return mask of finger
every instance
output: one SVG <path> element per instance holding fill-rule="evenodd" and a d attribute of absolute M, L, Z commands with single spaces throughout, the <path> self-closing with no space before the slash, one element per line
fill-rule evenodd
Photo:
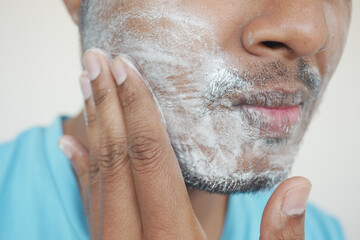
<path fill-rule="evenodd" d="M 128 141 L 128 148 L 135 185 L 138 200 L 142 219 L 145 238 L 159 239 L 170 236 L 181 236 L 185 239 L 190 239 L 189 236 L 200 229 L 192 210 L 178 162 L 171 146 L 167 132 L 162 121 L 161 115 L 151 93 L 145 84 L 134 64 L 127 58 L 122 57 L 115 59 L 112 65 L 112 71 L 119 85 L 119 94 L 124 113 L 126 125 Z"/>
<path fill-rule="evenodd" d="M 85 107 L 84 111 L 84 115 L 87 132 L 87 137 L 89 144 L 89 158 L 90 156 L 89 165 L 89 175 L 90 183 L 89 181 L 90 186 L 95 183 L 99 183 L 100 180 L 98 156 L 99 156 L 99 138 L 97 118 L 91 88 L 90 80 L 87 71 L 80 77 L 80 83 L 84 99 L 84 103 Z"/>
<path fill-rule="evenodd" d="M 84 208 L 87 215 L 89 214 L 89 199 L 88 192 L 89 170 L 89 158 L 87 149 L 79 142 L 71 136 L 65 135 L 59 139 L 58 145 L 60 150 L 68 157 L 72 165 L 78 182 L 78 186 L 79 186 L 82 199 Z"/>
<path fill-rule="evenodd" d="M 98 127 L 94 103 L 91 88 L 90 80 L 88 74 L 84 73 L 80 78 L 80 82 L 83 95 L 85 108 L 84 113 L 85 121 L 87 128 L 87 134 L 89 145 L 89 184 L 89 227 L 91 239 L 97 239 L 100 232 L 100 201 L 100 174 L 98 157 L 99 155 L 99 140 Z"/>
<path fill-rule="evenodd" d="M 141 238 L 141 225 L 132 175 L 128 159 L 126 130 L 124 119 L 115 81 L 112 75 L 108 58 L 101 50 L 95 49 L 86 52 L 84 56 L 84 65 L 86 66 L 91 82 L 91 86 L 96 115 L 100 145 L 99 153 L 101 178 L 101 204 L 102 224 L 101 237 L 106 239 L 109 236 L 115 236 L 119 239 L 136 239 Z"/>
<path fill-rule="evenodd" d="M 87 68 L 91 82 L 92 91 L 95 107 L 96 116 L 99 130 L 100 148 L 100 166 L 102 173 L 103 180 L 107 181 L 109 176 L 109 182 L 117 182 L 112 180 L 111 178 L 122 177 L 122 172 L 117 171 L 130 171 L 129 162 L 127 161 L 126 130 L 124 123 L 122 111 L 117 92 L 117 88 L 110 70 L 109 60 L 105 53 L 98 49 L 91 49 L 84 54 L 84 63 Z M 124 181 L 123 177 L 121 180 Z"/>
<path fill-rule="evenodd" d="M 299 240 L 303 240 L 305 236 L 304 224 L 305 220 L 305 211 L 306 205 L 311 189 L 311 184 L 308 179 L 301 177 L 294 177 L 284 181 L 284 182 L 280 184 L 270 198 L 266 206 L 262 217 L 260 239 L 263 240 L 276 240 L 280 239 Z"/>

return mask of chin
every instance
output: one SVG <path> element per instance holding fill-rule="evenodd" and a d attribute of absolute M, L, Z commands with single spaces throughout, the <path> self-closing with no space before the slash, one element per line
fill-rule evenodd
<path fill-rule="evenodd" d="M 253 193 L 272 189 L 276 185 L 284 180 L 288 177 L 289 170 L 285 169 L 281 170 L 269 170 L 262 172 L 258 173 L 252 172 L 241 172 L 232 176 L 220 179 L 216 178 L 210 178 L 207 176 L 202 176 L 197 173 L 182 167 L 182 173 L 187 187 L 198 189 L 213 193 L 225 194 L 242 193 Z"/>
<path fill-rule="evenodd" d="M 183 148 L 173 143 L 172 145 L 180 165 L 184 180 L 188 187 L 206 191 L 213 193 L 227 194 L 238 193 L 252 193 L 265 190 L 269 190 L 288 177 L 298 148 L 291 147 L 283 144 L 276 146 L 272 143 L 266 148 L 263 143 L 260 147 L 246 147 L 241 155 L 233 155 L 229 154 L 225 159 L 221 151 L 207 152 L 203 152 L 202 157 L 199 158 L 199 153 L 192 154 L 189 147 Z M 218 149 L 215 145 L 213 149 Z"/>

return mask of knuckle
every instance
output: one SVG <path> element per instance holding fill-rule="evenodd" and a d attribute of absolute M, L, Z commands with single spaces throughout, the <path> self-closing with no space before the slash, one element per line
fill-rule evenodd
<path fill-rule="evenodd" d="M 136 105 L 137 99 L 137 95 L 133 89 L 125 82 L 124 85 L 124 97 L 122 103 L 122 105 L 125 110 L 129 110 L 135 107 Z"/>
<path fill-rule="evenodd" d="M 99 165 L 97 161 L 91 161 L 89 165 L 89 174 L 92 175 L 97 174 L 99 171 Z"/>
<path fill-rule="evenodd" d="M 134 137 L 131 142 L 129 149 L 129 157 L 131 158 L 134 170 L 139 171 L 142 173 L 156 172 L 162 168 L 162 158 L 164 150 L 163 151 L 163 146 L 162 142 L 157 139 L 159 138 L 149 135 L 141 134 L 141 135 Z"/>
<path fill-rule="evenodd" d="M 100 169 L 98 164 L 97 163 L 93 163 L 89 165 L 89 184 L 91 185 L 99 182 L 100 178 Z"/>
<path fill-rule="evenodd" d="M 110 92 L 111 92 L 110 89 L 106 88 L 104 88 L 98 87 L 100 88 L 96 90 L 94 94 L 94 100 L 95 106 L 100 106 L 104 104 L 109 101 L 111 95 Z"/>
<path fill-rule="evenodd" d="M 97 122 L 97 119 L 95 114 L 89 114 L 91 115 L 87 115 L 86 121 L 89 127 L 90 126 L 96 126 Z"/>
<path fill-rule="evenodd" d="M 86 121 L 88 126 L 96 126 L 97 122 L 97 119 L 96 114 L 91 113 L 87 113 L 86 116 Z"/>
<path fill-rule="evenodd" d="M 131 170 L 128 162 L 126 157 L 125 161 L 120 164 L 118 164 L 116 168 L 108 169 L 102 169 L 101 180 L 101 182 L 108 186 L 107 191 L 111 193 L 111 190 L 118 189 L 123 187 L 123 177 L 129 174 Z"/>
<path fill-rule="evenodd" d="M 105 143 L 103 143 L 100 152 L 100 162 L 102 167 L 111 169 L 111 168 L 115 167 L 118 163 L 124 159 L 127 154 L 126 145 L 126 143 L 120 140 L 114 140 L 108 139 L 110 140 Z"/>
<path fill-rule="evenodd" d="M 100 166 L 102 173 L 104 179 L 112 179 L 117 176 L 121 176 L 120 172 L 127 168 L 126 167 L 128 163 L 128 156 L 127 151 L 126 144 L 124 141 L 120 140 L 112 140 L 114 141 L 110 141 L 102 146 L 100 152 Z"/>
<path fill-rule="evenodd" d="M 90 152 L 89 170 L 89 180 L 90 184 L 93 183 L 95 183 L 99 181 L 100 174 L 100 170 L 98 158 L 99 156 L 98 151 L 99 153 L 98 149 L 92 149 L 91 154 Z"/>

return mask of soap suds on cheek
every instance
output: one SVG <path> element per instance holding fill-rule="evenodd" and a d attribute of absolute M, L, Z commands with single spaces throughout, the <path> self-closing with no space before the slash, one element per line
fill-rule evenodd
<path fill-rule="evenodd" d="M 344 49 L 348 33 L 349 27 L 350 13 L 351 7 L 351 2 L 349 1 L 350 5 L 346 4 L 343 0 L 330 3 L 331 2 L 324 2 L 324 11 L 327 25 L 329 30 L 328 34 L 329 42 L 330 43 L 328 47 L 325 51 L 323 55 L 326 62 L 326 67 L 324 77 L 326 84 L 334 73 L 337 67 Z M 337 5 L 340 4 L 340 7 Z"/>
<path fill-rule="evenodd" d="M 206 20 L 179 10 L 175 1 L 152 1 L 148 4 L 143 2 L 141 7 L 133 5 L 125 9 L 125 0 L 123 4 L 117 3 L 118 10 L 109 17 L 100 22 L 96 17 L 100 14 L 107 15 L 96 8 L 96 2 L 87 10 L 81 26 L 84 50 L 93 47 L 103 48 L 114 56 L 126 54 L 135 60 L 142 69 L 143 75 L 147 79 L 163 115 L 172 145 L 178 158 L 186 182 L 191 186 L 213 192 L 224 193 L 254 191 L 272 186 L 287 176 L 303 133 L 305 121 L 300 121 L 296 128 L 291 130 L 295 133 L 285 141 L 271 140 L 263 138 L 257 129 L 250 126 L 243 113 L 225 109 L 229 103 L 220 99 L 232 86 L 247 93 L 256 87 L 253 83 L 240 77 L 245 73 L 240 69 L 233 69 L 229 63 L 229 56 L 220 50 L 216 39 L 215 32 Z M 306 118 L 312 102 L 306 106 L 302 117 Z M 103 9 L 111 9 L 111 1 L 107 1 Z"/>

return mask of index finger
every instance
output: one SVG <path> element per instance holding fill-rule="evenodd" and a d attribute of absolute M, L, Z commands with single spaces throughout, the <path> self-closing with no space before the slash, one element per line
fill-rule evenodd
<path fill-rule="evenodd" d="M 91 199 L 96 199 L 95 203 L 101 204 L 101 239 L 109 237 L 120 239 L 141 239 L 141 225 L 136 200 L 132 176 L 127 156 L 126 147 L 126 131 L 124 124 L 123 115 L 117 92 L 117 87 L 111 73 L 110 65 L 105 53 L 98 49 L 90 49 L 84 55 L 84 63 L 89 73 L 89 77 L 88 82 L 91 86 L 91 92 L 90 96 L 86 101 L 86 111 L 88 115 L 89 119 L 93 119 L 93 123 L 88 125 L 90 147 L 90 157 L 95 158 L 91 161 L 98 163 L 100 178 L 100 192 L 94 192 Z M 89 116 L 90 112 L 94 116 Z M 94 222 L 95 227 L 98 222 Z"/>
<path fill-rule="evenodd" d="M 145 236 L 150 234 L 157 239 L 165 236 L 163 234 L 170 234 L 177 237 L 183 236 L 187 239 L 184 235 L 191 232 L 198 224 L 194 215 L 187 193 L 186 188 L 177 159 L 173 150 L 166 130 L 162 120 L 160 112 L 151 92 L 145 83 L 138 70 L 130 59 L 124 57 L 114 59 L 112 70 L 115 77 L 118 68 L 125 67 L 128 73 L 126 81 L 121 84 L 119 88 L 120 101 L 123 109 L 127 132 L 128 150 L 131 161 L 131 165 Z"/>

